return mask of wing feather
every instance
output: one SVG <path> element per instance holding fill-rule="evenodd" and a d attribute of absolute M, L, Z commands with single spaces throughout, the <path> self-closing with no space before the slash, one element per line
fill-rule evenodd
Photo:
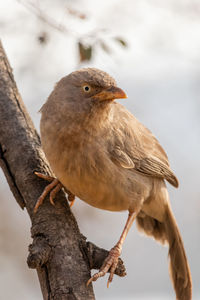
<path fill-rule="evenodd" d="M 133 169 L 145 175 L 165 179 L 174 186 L 178 188 L 178 180 L 170 168 L 167 156 L 165 152 L 153 134 L 143 125 L 130 113 L 121 105 L 116 103 L 116 119 L 120 114 L 120 120 L 114 123 L 115 125 L 112 136 L 114 136 L 114 140 L 110 144 L 110 151 L 109 149 L 110 156 L 113 162 L 122 167 L 129 169 Z"/>

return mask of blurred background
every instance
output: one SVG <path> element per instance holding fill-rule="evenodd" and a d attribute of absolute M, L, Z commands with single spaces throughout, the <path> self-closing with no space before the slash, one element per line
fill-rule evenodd
<path fill-rule="evenodd" d="M 177 191 L 169 186 L 171 202 L 183 238 L 193 277 L 194 295 L 193 299 L 199 299 L 200 279 L 200 245 L 199 230 L 200 226 L 199 177 L 200 161 L 199 156 L 200 148 L 200 0 L 122 0 L 99 1 L 89 0 L 64 0 L 22 1 L 8 0 L 0 2 L 0 36 L 12 67 L 19 90 L 37 129 L 39 130 L 40 115 L 38 111 L 59 79 L 74 70 L 84 66 L 96 67 L 108 72 L 117 80 L 119 86 L 127 92 L 129 99 L 119 100 L 143 123 L 155 134 L 168 154 L 171 166 L 180 181 L 180 187 Z M 123 278 L 115 277 L 109 289 L 106 288 L 106 278 L 98 280 L 94 285 L 96 299 L 166 300 L 175 299 L 168 273 L 167 248 L 161 246 L 150 238 L 140 236 L 134 224 L 124 244 L 122 255 L 127 269 L 127 276 Z M 0 169 L 0 300 L 33 300 L 42 299 L 36 272 L 27 268 L 26 261 L 30 241 L 30 222 L 26 211 L 22 211 L 13 198 L 3 174 Z M 110 249 L 118 239 L 126 220 L 127 213 L 113 213 L 95 209 L 77 199 L 72 209 L 82 232 L 91 241 L 104 248 Z"/>

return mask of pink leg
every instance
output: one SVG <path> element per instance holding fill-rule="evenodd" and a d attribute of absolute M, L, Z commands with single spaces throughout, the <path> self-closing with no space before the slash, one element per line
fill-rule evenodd
<path fill-rule="evenodd" d="M 116 268 L 118 263 L 118 259 L 121 253 L 123 243 L 127 235 L 129 230 L 139 211 L 137 213 L 135 212 L 129 213 L 129 215 L 126 224 L 118 242 L 117 243 L 110 251 L 102 266 L 99 271 L 99 272 L 96 273 L 88 280 L 87 285 L 89 285 L 92 281 L 96 281 L 98 278 L 104 276 L 110 269 L 110 273 L 107 284 L 107 287 L 109 287 L 109 284 L 112 282 L 114 274 Z"/>

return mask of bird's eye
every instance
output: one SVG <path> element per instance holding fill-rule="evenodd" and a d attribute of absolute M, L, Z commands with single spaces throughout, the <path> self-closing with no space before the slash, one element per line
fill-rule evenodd
<path fill-rule="evenodd" d="M 83 91 L 87 93 L 90 92 L 91 88 L 89 85 L 84 85 L 83 87 Z"/>

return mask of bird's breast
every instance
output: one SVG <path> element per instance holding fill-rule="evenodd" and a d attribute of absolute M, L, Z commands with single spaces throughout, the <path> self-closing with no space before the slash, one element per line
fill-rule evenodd
<path fill-rule="evenodd" d="M 97 139 L 94 143 L 84 140 L 77 142 L 77 140 L 69 139 L 68 142 L 61 142 L 58 138 L 58 134 L 53 140 L 54 142 L 50 145 L 51 139 L 46 141 L 42 140 L 43 148 L 47 158 L 54 173 L 61 183 L 74 194 L 87 203 L 95 207 L 107 210 L 116 211 L 127 210 L 129 206 L 129 202 L 127 197 L 125 197 L 125 193 L 118 189 L 118 180 L 113 178 L 113 173 L 116 173 L 115 166 L 109 158 L 103 145 L 99 144 Z"/>

